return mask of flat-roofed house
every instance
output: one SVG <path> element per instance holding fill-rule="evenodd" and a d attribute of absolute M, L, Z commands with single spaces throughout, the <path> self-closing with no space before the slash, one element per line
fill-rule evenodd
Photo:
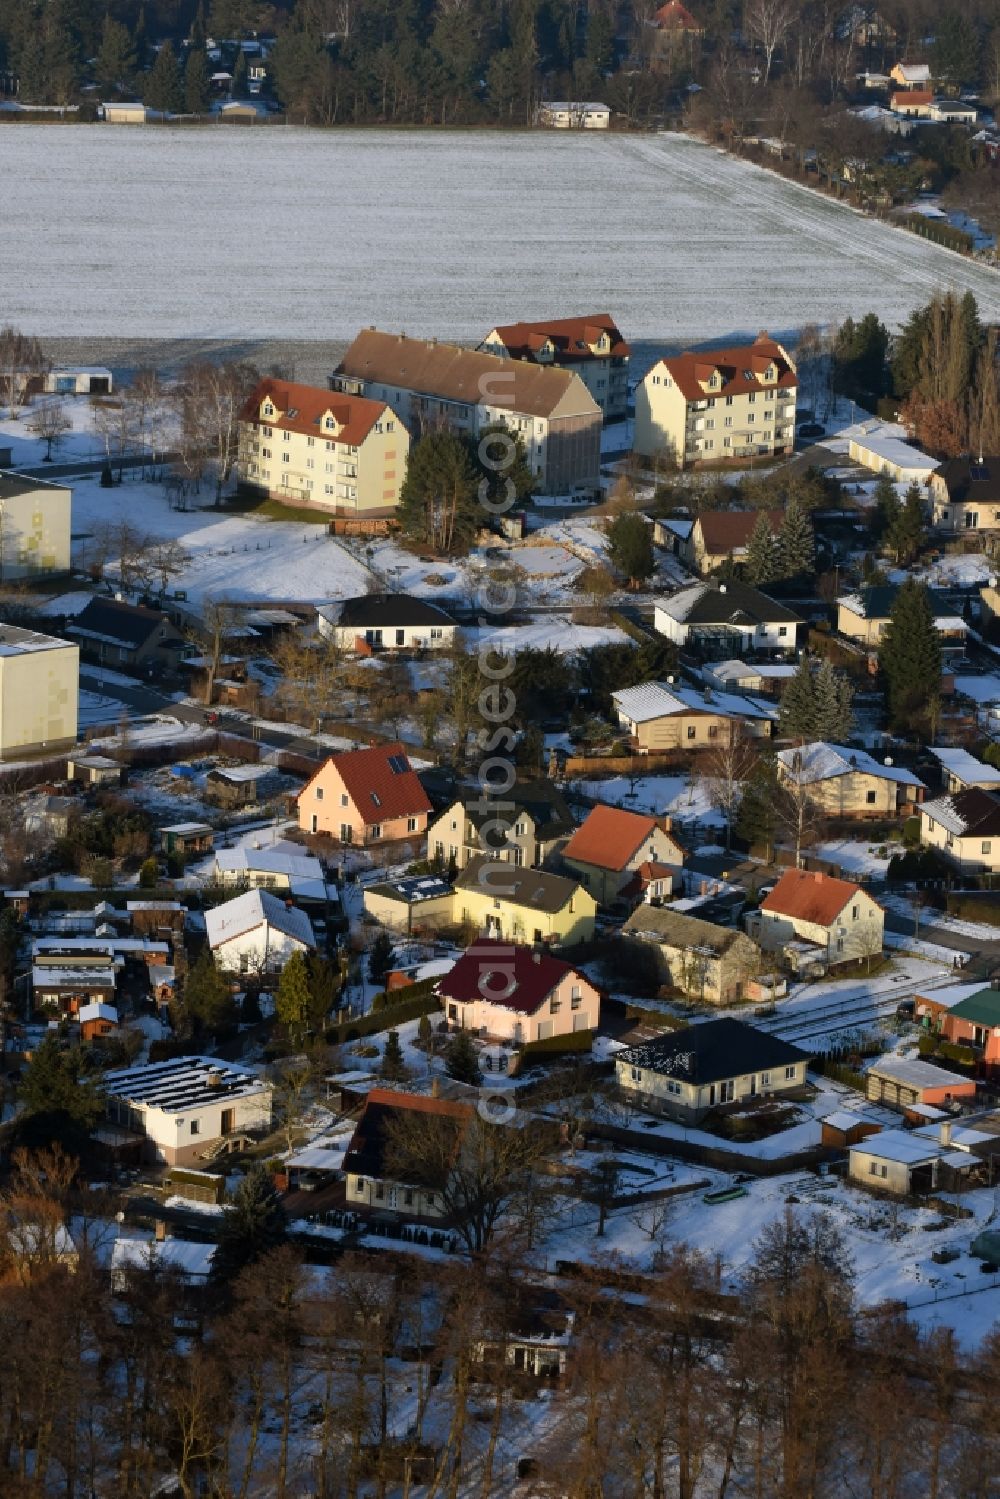
<path fill-rule="evenodd" d="M 568 369 L 579 375 L 601 410 L 607 423 L 623 419 L 627 411 L 629 347 L 609 314 L 598 314 L 588 317 L 553 319 L 496 326 L 479 345 L 481 351 L 498 356 Z"/>
<path fill-rule="evenodd" d="M 719 1018 L 687 1026 L 620 1050 L 615 1055 L 616 1082 L 623 1096 L 640 1104 L 642 1108 L 693 1124 L 715 1109 L 760 1098 L 800 1093 L 805 1086 L 809 1055 L 786 1041 L 735 1019 Z"/>
<path fill-rule="evenodd" d="M 569 945 L 589 940 L 594 936 L 596 904 L 594 897 L 577 881 L 548 871 L 519 867 L 507 862 L 477 857 L 471 860 L 457 878 L 454 889 L 454 914 L 457 921 L 466 923 L 479 933 L 515 942 Z"/>
<path fill-rule="evenodd" d="M 480 937 L 435 985 L 450 1027 L 477 1032 L 490 1039 L 516 1044 L 595 1030 L 600 1019 L 600 991 L 580 970 L 548 953 L 520 945 Z"/>
<path fill-rule="evenodd" d="M 258 1134 L 270 1128 L 272 1113 L 272 1086 L 252 1070 L 212 1057 L 186 1056 L 161 1062 L 107 1072 L 103 1078 L 108 1118 L 115 1124 L 143 1135 L 147 1158 L 173 1165 L 190 1164 L 211 1154 L 229 1137 Z"/>
<path fill-rule="evenodd" d="M 682 685 L 651 682 L 613 692 L 612 699 L 620 724 L 629 731 L 634 749 L 641 753 L 680 749 L 697 750 L 728 744 L 741 735 L 750 738 L 769 738 L 777 715 L 776 705 L 708 686 L 700 690 Z"/>
<path fill-rule="evenodd" d="M 948 1141 L 923 1130 L 889 1129 L 872 1134 L 849 1149 L 848 1174 L 852 1181 L 869 1189 L 898 1196 L 916 1196 L 939 1190 L 953 1190 L 956 1184 L 979 1166 L 979 1158 L 970 1151 L 950 1148 Z"/>
<path fill-rule="evenodd" d="M 414 875 L 394 878 L 365 886 L 363 899 L 365 914 L 387 929 L 407 934 L 415 932 L 440 930 L 454 923 L 454 894 L 447 880 L 435 875 Z"/>
<path fill-rule="evenodd" d="M 803 622 L 793 610 L 739 580 L 719 583 L 700 582 L 687 585 L 671 596 L 654 600 L 654 628 L 680 647 L 696 647 L 715 657 L 741 655 L 751 651 L 790 652 L 796 649 L 798 628 Z"/>
<path fill-rule="evenodd" d="M 788 869 L 762 902 L 753 917 L 753 931 L 762 948 L 768 951 L 784 951 L 793 963 L 797 961 L 797 950 L 809 960 L 810 954 L 827 967 L 880 955 L 883 947 L 884 911 L 868 892 L 855 883 L 812 871 Z"/>
<path fill-rule="evenodd" d="M 932 524 L 936 530 L 944 532 L 989 532 L 1000 530 L 1000 456 L 965 456 L 950 459 L 934 470 L 929 479 L 929 487 L 932 510 Z"/>
<path fill-rule="evenodd" d="M 538 123 L 544 126 L 560 129 L 603 130 L 610 129 L 611 108 L 600 101 L 548 101 L 539 105 L 537 113 Z"/>
<path fill-rule="evenodd" d="M 941 1014 L 938 1023 L 940 1033 L 948 1042 L 971 1047 L 982 1065 L 992 1071 L 1000 1066 L 1000 991 L 987 986 L 962 999 Z"/>
<path fill-rule="evenodd" d="M 760 970 L 760 948 L 750 936 L 732 927 L 719 925 L 667 907 L 642 904 L 631 915 L 622 928 L 623 936 L 643 942 L 656 953 L 660 979 L 690 999 L 713 1004 L 732 1004 L 746 998 Z"/>
<path fill-rule="evenodd" d="M 79 649 L 76 644 L 10 624 L 0 624 L 0 760 L 63 751 L 73 746 L 77 738 L 78 718 Z"/>
<path fill-rule="evenodd" d="M 241 488 L 291 504 L 312 506 L 335 515 L 363 520 L 391 516 L 396 509 L 408 459 L 410 435 L 402 419 L 387 401 L 269 378 L 261 382 L 249 396 L 240 414 L 238 473 Z"/>
<path fill-rule="evenodd" d="M 938 850 L 953 864 L 961 870 L 973 873 L 990 873 L 1000 870 L 1000 796 L 979 787 L 972 787 L 922 803 L 920 810 L 920 836 L 922 844 Z"/>
<path fill-rule="evenodd" d="M 9 583 L 37 577 L 49 573 L 69 572 L 71 565 L 70 549 L 72 492 L 69 487 L 14 473 L 2 472 L 0 476 L 0 514 L 3 524 L 1 565 L 3 581 Z"/>
<path fill-rule="evenodd" d="M 261 887 L 274 891 L 288 891 L 304 885 L 322 889 L 324 880 L 323 866 L 318 859 L 302 850 L 298 845 L 257 848 L 245 845 L 217 850 L 215 856 L 215 873 L 221 884 L 236 887 Z"/>
<path fill-rule="evenodd" d="M 667 458 L 681 468 L 707 463 L 731 461 L 753 455 L 789 454 L 794 450 L 797 376 L 792 357 L 781 344 L 762 332 L 751 345 L 686 353 L 658 360 L 636 389 L 634 451 L 649 459 Z"/>
<path fill-rule="evenodd" d="M 562 861 L 602 905 L 613 903 L 641 867 L 649 863 L 672 867 L 679 879 L 686 852 L 670 831 L 669 820 L 599 804 L 593 808 L 562 850 Z"/>
<path fill-rule="evenodd" d="M 205 912 L 205 921 L 209 944 L 218 966 L 227 972 L 274 974 L 279 972 L 293 953 L 307 953 L 315 949 L 316 941 L 311 922 L 304 912 L 263 889 L 251 889 Z"/>
<path fill-rule="evenodd" d="M 887 476 L 899 483 L 926 485 L 939 464 L 938 460 L 893 435 L 877 429 L 871 432 L 862 431 L 849 438 L 849 456 L 855 462 L 881 476 Z"/>
<path fill-rule="evenodd" d="M 903 1113 L 915 1105 L 930 1105 L 939 1106 L 975 1099 L 976 1084 L 973 1078 L 949 1072 L 925 1060 L 888 1055 L 877 1060 L 866 1071 L 866 1092 L 868 1099 Z"/>
<path fill-rule="evenodd" d="M 523 440 L 526 458 L 539 490 L 547 495 L 595 489 L 599 483 L 602 412 L 578 374 L 568 370 L 500 357 L 446 343 L 391 334 L 372 328 L 359 333 L 330 380 L 334 389 L 388 402 L 415 436 L 443 425 L 460 435 L 476 438 L 484 428 L 502 424 Z"/>
<path fill-rule="evenodd" d="M 940 762 L 946 792 L 952 794 L 974 787 L 995 792 L 1000 786 L 1000 768 L 979 760 L 968 751 L 960 748 L 932 747 L 929 752 Z"/>
<path fill-rule="evenodd" d="M 779 780 L 784 784 L 802 788 L 803 796 L 830 816 L 855 819 L 908 816 L 922 800 L 926 787 L 914 772 L 890 763 L 880 762 L 863 750 L 817 741 L 797 748 L 780 751 L 776 757 Z"/>
<path fill-rule="evenodd" d="M 400 742 L 348 751 L 329 758 L 314 774 L 297 797 L 299 827 L 305 832 L 328 835 L 345 845 L 366 846 L 420 836 L 426 832 L 431 803 Z"/>

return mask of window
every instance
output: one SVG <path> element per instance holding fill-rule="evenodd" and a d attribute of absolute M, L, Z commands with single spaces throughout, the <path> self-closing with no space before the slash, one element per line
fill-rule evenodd
<path fill-rule="evenodd" d="M 411 833 L 417 830 L 417 817 L 409 817 L 407 821 L 407 831 Z"/>
<path fill-rule="evenodd" d="M 200 1132 L 200 1121 L 196 1120 L 191 1120 L 190 1125 L 190 1135 L 198 1135 Z"/>
<path fill-rule="evenodd" d="M 725 397 L 725 404 L 728 406 L 732 406 L 734 398 L 730 395 Z"/>
<path fill-rule="evenodd" d="M 674 1079 L 668 1079 L 666 1086 L 667 1093 L 676 1096 L 682 1094 L 682 1085 Z"/>
<path fill-rule="evenodd" d="M 345 807 L 349 805 L 349 796 L 345 793 L 341 793 L 341 806 Z"/>
<path fill-rule="evenodd" d="M 273 429 L 269 426 L 265 426 L 261 429 L 264 436 L 270 438 L 273 434 Z"/>
<path fill-rule="evenodd" d="M 356 1180 L 356 1190 L 359 1194 L 364 1191 L 366 1184 L 366 1180 L 362 1177 L 358 1177 Z"/>
<path fill-rule="evenodd" d="M 442 841 L 436 841 L 434 847 L 435 858 L 443 859 L 444 854 L 444 846 Z"/>
<path fill-rule="evenodd" d="M 374 841 L 380 839 L 382 835 L 382 829 L 380 824 L 372 824 L 370 831 L 371 837 Z"/>
<path fill-rule="evenodd" d="M 265 459 L 270 459 L 272 456 L 272 450 L 266 447 L 262 449 L 262 457 Z"/>
<path fill-rule="evenodd" d="M 315 439 L 310 435 L 307 439 L 307 447 L 315 447 Z"/>
<path fill-rule="evenodd" d="M 788 630 L 786 626 L 779 626 L 778 633 L 779 638 L 783 638 L 787 637 Z"/>
<path fill-rule="evenodd" d="M 793 1064 L 789 1065 L 786 1065 L 784 1069 L 784 1074 L 785 1080 L 794 1080 L 796 1073 L 796 1066 Z"/>
<path fill-rule="evenodd" d="M 733 425 L 733 418 L 729 416 L 724 418 L 724 426 L 730 429 Z"/>
<path fill-rule="evenodd" d="M 718 737 L 718 725 L 709 725 L 708 730 L 708 735 L 709 739 L 714 739 Z"/>
<path fill-rule="evenodd" d="M 771 1082 L 771 1072 L 762 1072 L 760 1078 L 760 1083 L 762 1088 L 770 1086 Z"/>
<path fill-rule="evenodd" d="M 750 392 L 747 398 L 749 403 L 754 403 L 756 398 L 756 392 Z M 750 420 L 753 419 L 751 415 Z"/>
<path fill-rule="evenodd" d="M 981 848 L 982 854 L 987 855 L 991 853 L 991 840 L 982 841 Z"/>
<path fill-rule="evenodd" d="M 429 1207 L 434 1207 L 436 1202 L 435 1193 L 427 1193 L 425 1197 L 426 1205 Z"/>
<path fill-rule="evenodd" d="M 859 907 L 856 905 L 852 907 L 852 920 L 856 922 L 859 918 Z"/>
<path fill-rule="evenodd" d="M 630 1067 L 630 1073 L 631 1081 L 638 1083 L 642 1081 L 642 1070 L 636 1067 Z"/>
<path fill-rule="evenodd" d="M 876 1177 L 879 1173 L 879 1165 L 875 1160 L 869 1162 L 869 1174 Z"/>
<path fill-rule="evenodd" d="M 694 740 L 696 736 L 696 725 L 688 725 L 687 727 L 686 736 L 688 740 Z"/>
<path fill-rule="evenodd" d="M 286 464 L 290 462 L 290 456 L 287 452 L 282 455 L 282 462 Z"/>
<path fill-rule="evenodd" d="M 324 792 L 322 787 L 315 787 L 315 799 L 318 801 L 322 801 L 324 796 Z"/>
<path fill-rule="evenodd" d="M 733 1101 L 735 1092 L 735 1084 L 733 1080 L 721 1082 L 719 1088 L 719 1099 L 720 1103 L 724 1103 Z"/>
<path fill-rule="evenodd" d="M 385 1196 L 385 1188 L 383 1183 L 380 1182 L 375 1185 L 375 1191 L 374 1193 L 376 1200 L 383 1200 Z"/>
<path fill-rule="evenodd" d="M 453 1003 L 449 1003 L 448 1008 L 448 1019 L 456 1022 L 458 1018 L 458 1010 L 457 1005 Z"/>
<path fill-rule="evenodd" d="M 412 1206 L 414 1195 L 412 1189 L 405 1189 L 403 1194 L 404 1206 Z"/>
<path fill-rule="evenodd" d="M 868 790 L 866 793 L 866 802 L 869 806 L 875 804 L 877 794 L 875 790 Z"/>
<path fill-rule="evenodd" d="M 553 995 L 550 1001 L 550 1014 L 557 1014 L 561 1009 L 561 1000 L 555 995 Z"/>

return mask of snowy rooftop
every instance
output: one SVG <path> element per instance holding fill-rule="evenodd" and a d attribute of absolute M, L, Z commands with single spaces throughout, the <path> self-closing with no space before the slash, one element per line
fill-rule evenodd
<path fill-rule="evenodd" d="M 918 1088 L 944 1089 L 957 1084 L 966 1086 L 968 1079 L 963 1076 L 949 1072 L 933 1064 L 918 1059 L 893 1056 L 880 1059 L 870 1070 L 871 1075 Z"/>
<path fill-rule="evenodd" d="M 929 1140 L 916 1133 L 907 1132 L 900 1129 L 885 1130 L 869 1137 L 851 1149 L 885 1160 L 907 1165 L 916 1165 L 941 1158 L 942 1150 L 939 1142 Z M 962 1164 L 968 1164 L 968 1159 L 964 1157 Z"/>
<path fill-rule="evenodd" d="M 32 654 L 46 650 L 75 648 L 67 641 L 31 630 L 7 624 L 0 624 L 0 657 L 7 657 Z"/>
<path fill-rule="evenodd" d="M 105 1076 L 105 1090 L 110 1097 L 121 1098 L 138 1107 L 154 1108 L 169 1112 L 182 1112 L 226 1098 L 249 1096 L 269 1090 L 269 1085 L 255 1073 L 243 1067 L 209 1056 L 185 1056 L 167 1061 L 108 1072 Z"/>
<path fill-rule="evenodd" d="M 101 1001 L 95 1001 L 80 1008 L 77 1019 L 82 1023 L 104 1019 L 115 1025 L 118 1025 L 118 1012 L 116 1007 Z"/>
<path fill-rule="evenodd" d="M 145 1270 L 154 1266 L 179 1272 L 187 1280 L 204 1280 L 208 1278 L 215 1249 L 214 1244 L 171 1238 L 162 1241 L 121 1237 L 113 1243 L 111 1265 L 112 1273 L 130 1270 Z"/>
<path fill-rule="evenodd" d="M 210 947 L 215 948 L 226 942 L 253 931 L 265 923 L 301 944 L 311 947 L 315 945 L 314 933 L 308 917 L 300 910 L 285 905 L 283 901 L 266 891 L 254 888 L 205 913 L 206 928 Z"/>
<path fill-rule="evenodd" d="M 643 723 L 663 717 L 693 712 L 715 713 L 725 717 L 738 717 L 758 719 L 773 718 L 777 713 L 776 706 L 745 695 L 722 692 L 709 688 L 701 690 L 685 686 L 668 686 L 662 683 L 655 682 L 620 690 L 612 695 L 619 713 L 634 723 Z"/>
<path fill-rule="evenodd" d="M 931 748 L 931 752 L 944 768 L 967 786 L 986 786 L 1000 784 L 1000 769 L 982 762 L 965 749 Z"/>
<path fill-rule="evenodd" d="M 899 783 L 919 787 L 924 785 L 914 772 L 878 761 L 863 750 L 818 741 L 800 748 L 780 751 L 776 757 L 784 767 L 795 774 L 800 784 L 811 784 L 858 772 Z M 800 759 L 796 766 L 796 755 Z"/>
<path fill-rule="evenodd" d="M 305 879 L 322 881 L 323 871 L 319 860 L 311 855 L 300 853 L 291 854 L 275 848 L 256 849 L 252 847 L 241 847 L 217 850 L 215 856 L 216 868 L 223 873 L 240 873 L 252 871 Z"/>
<path fill-rule="evenodd" d="M 939 461 L 902 440 L 881 430 L 866 431 L 862 428 L 849 433 L 851 447 L 868 454 L 883 462 L 897 467 L 910 469 L 931 475 L 940 465 Z"/>

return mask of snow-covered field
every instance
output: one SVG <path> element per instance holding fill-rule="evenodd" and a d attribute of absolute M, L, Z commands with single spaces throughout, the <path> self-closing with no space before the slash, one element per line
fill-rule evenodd
<path fill-rule="evenodd" d="M 589 307 L 612 310 L 630 337 L 680 341 L 789 330 L 876 308 L 891 326 L 942 285 L 974 290 L 985 319 L 1000 317 L 1000 279 L 994 272 L 686 137 L 449 131 L 161 130 L 26 124 L 0 134 L 0 173 L 18 187 L 5 204 L 0 256 L 6 317 L 39 335 L 344 338 L 371 323 L 425 335 L 479 338 L 502 317 L 534 317 Z M 218 192 L 219 183 L 252 181 L 252 223 L 268 226 L 264 238 L 248 222 L 246 194 Z M 315 192 L 314 183 L 336 180 L 336 193 Z"/>

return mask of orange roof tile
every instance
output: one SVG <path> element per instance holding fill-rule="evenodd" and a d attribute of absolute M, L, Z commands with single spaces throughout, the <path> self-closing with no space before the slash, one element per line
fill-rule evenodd
<path fill-rule="evenodd" d="M 653 23 L 658 29 L 700 32 L 704 30 L 680 0 L 669 0 L 658 9 L 653 18 Z"/>
<path fill-rule="evenodd" d="M 309 436 L 321 435 L 324 439 L 352 446 L 361 445 L 380 417 L 388 410 L 385 403 L 357 396 L 335 393 L 323 388 L 268 378 L 259 383 L 245 403 L 240 414 L 241 421 L 268 425 Z M 260 409 L 268 396 L 277 410 L 273 418 L 262 418 Z M 340 429 L 337 433 L 321 425 L 328 413 L 334 417 Z"/>
<path fill-rule="evenodd" d="M 563 858 L 611 870 L 622 870 L 644 842 L 655 831 L 665 831 L 655 817 L 600 804 L 594 807 L 563 849 Z"/>
<path fill-rule="evenodd" d="M 716 398 L 750 392 L 797 388 L 798 380 L 786 354 L 778 343 L 762 333 L 753 344 L 700 352 L 686 352 L 678 356 L 662 359 L 655 368 L 665 368 L 687 401 L 703 400 L 710 396 Z M 778 379 L 773 385 L 763 386 L 756 377 L 772 360 L 778 370 Z M 706 381 L 715 369 L 719 371 L 723 381 L 717 389 L 707 393 L 700 382 Z"/>
<path fill-rule="evenodd" d="M 348 795 L 366 824 L 373 825 L 397 818 L 431 812 L 432 807 L 417 774 L 410 765 L 403 744 L 395 743 L 348 751 L 329 758 L 316 772 L 299 794 L 300 800 L 331 763 L 341 777 Z"/>
<path fill-rule="evenodd" d="M 496 331 L 510 357 L 521 358 L 534 353 L 550 339 L 556 348 L 556 355 L 560 363 L 583 362 L 594 358 L 590 346 L 596 343 L 602 333 L 607 333 L 612 344 L 608 353 L 598 357 L 625 357 L 630 351 L 613 319 L 607 314 L 598 314 L 588 317 L 568 318 L 516 323 L 497 327 Z"/>
<path fill-rule="evenodd" d="M 863 892 L 857 884 L 817 872 L 789 869 L 761 903 L 761 910 L 827 927 L 832 925 L 846 905 Z"/>

